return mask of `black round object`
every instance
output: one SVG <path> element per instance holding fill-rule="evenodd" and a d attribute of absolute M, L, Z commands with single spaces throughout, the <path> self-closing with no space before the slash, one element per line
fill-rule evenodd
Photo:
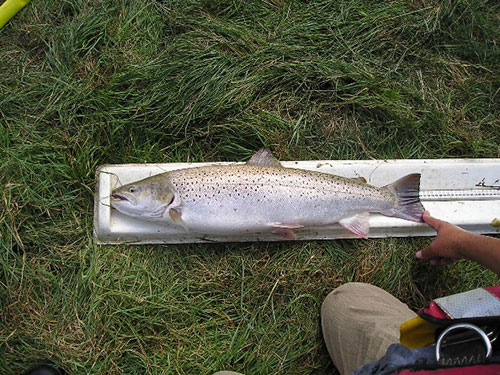
<path fill-rule="evenodd" d="M 23 375 L 63 375 L 64 373 L 63 371 L 51 365 L 46 364 L 42 364 L 35 367 L 31 369 Z"/>

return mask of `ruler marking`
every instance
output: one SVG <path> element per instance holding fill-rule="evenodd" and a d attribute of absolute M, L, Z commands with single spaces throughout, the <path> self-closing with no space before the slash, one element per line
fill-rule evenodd
<path fill-rule="evenodd" d="M 500 200 L 500 191 L 496 189 L 438 189 L 434 190 L 423 190 L 419 192 L 420 200 L 425 201 L 449 201 L 472 200 Z"/>

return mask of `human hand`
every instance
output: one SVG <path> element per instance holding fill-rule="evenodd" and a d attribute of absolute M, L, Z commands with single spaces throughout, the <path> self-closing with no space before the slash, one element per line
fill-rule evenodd
<path fill-rule="evenodd" d="M 456 226 L 445 221 L 440 220 L 431 216 L 429 212 L 425 211 L 422 217 L 425 222 L 438 232 L 436 237 L 429 246 L 417 252 L 416 257 L 420 259 L 429 261 L 430 264 L 435 265 L 446 265 L 465 257 L 464 253 L 466 240 L 472 234 Z"/>

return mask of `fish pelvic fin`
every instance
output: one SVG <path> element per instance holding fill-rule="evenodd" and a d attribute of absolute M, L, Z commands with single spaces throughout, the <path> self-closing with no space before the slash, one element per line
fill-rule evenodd
<path fill-rule="evenodd" d="M 404 176 L 393 183 L 385 186 L 387 188 L 395 193 L 397 197 L 397 204 L 392 208 L 381 212 L 385 215 L 396 217 L 415 222 L 423 222 L 422 215 L 425 210 L 421 203 L 419 198 L 420 180 L 421 175 L 419 173 L 415 173 Z"/>
<path fill-rule="evenodd" d="M 274 228 L 272 232 L 276 234 L 278 234 L 284 238 L 290 240 L 295 240 L 296 238 L 295 232 L 292 230 L 297 229 L 304 228 L 304 226 L 300 224 L 290 223 L 273 223 L 272 226 Z"/>
<path fill-rule="evenodd" d="M 297 238 L 293 230 L 285 228 L 276 228 L 271 232 L 279 235 L 285 239 L 290 240 L 296 240 Z"/>
<path fill-rule="evenodd" d="M 282 166 L 278 159 L 273 156 L 271 152 L 268 148 L 264 147 L 260 149 L 248 160 L 246 164 L 252 165 L 256 165 L 274 167 L 282 167 Z"/>
<path fill-rule="evenodd" d="M 355 234 L 364 239 L 368 239 L 369 229 L 369 212 L 363 212 L 353 216 L 347 217 L 340 220 L 339 223 L 343 227 L 348 230 Z"/>

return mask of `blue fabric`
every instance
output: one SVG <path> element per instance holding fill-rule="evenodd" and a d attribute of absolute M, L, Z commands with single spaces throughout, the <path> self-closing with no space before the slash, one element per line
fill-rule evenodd
<path fill-rule="evenodd" d="M 353 375 L 386 375 L 397 374 L 400 370 L 412 368 L 426 369 L 439 367 L 436 362 L 435 349 L 434 345 L 422 348 L 410 349 L 403 345 L 399 344 L 392 344 L 388 349 L 385 355 L 381 359 L 370 362 L 354 370 Z M 500 353 L 494 351 L 492 356 L 485 363 L 500 363 Z"/>
<path fill-rule="evenodd" d="M 435 346 L 431 346 L 415 349 L 410 349 L 403 345 L 399 344 L 392 344 L 388 349 L 385 355 L 381 359 L 370 362 L 354 370 L 353 375 L 387 375 L 397 373 L 399 370 L 411 367 L 415 365 L 424 366 L 431 366 L 436 365 L 435 350 Z"/>

